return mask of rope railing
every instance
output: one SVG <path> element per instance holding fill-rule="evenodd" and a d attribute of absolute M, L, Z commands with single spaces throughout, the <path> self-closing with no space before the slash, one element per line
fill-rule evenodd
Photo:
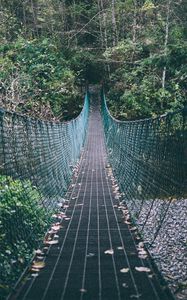
<path fill-rule="evenodd" d="M 170 207 L 176 205 L 179 200 L 179 207 L 184 204 L 185 198 L 187 195 L 187 175 L 187 121 L 187 112 L 185 109 L 175 112 L 166 114 L 153 119 L 149 119 L 130 121 L 119 121 L 112 116 L 107 106 L 104 92 L 102 92 L 102 113 L 106 144 L 110 163 L 113 170 L 114 176 L 117 180 L 121 191 L 121 201 L 126 204 L 137 227 L 148 247 L 157 247 L 158 252 L 162 245 L 158 246 L 164 239 L 174 234 L 175 240 L 181 238 L 179 242 L 179 247 L 183 247 L 185 242 L 181 237 L 182 231 L 184 236 L 184 217 L 181 216 L 177 207 L 179 221 L 174 220 Z M 174 251 L 178 247 L 173 243 Z M 173 231 L 172 221 L 175 228 L 175 234 Z M 175 252 L 174 256 L 178 257 Z M 183 274 L 183 280 L 185 275 Z"/>
<path fill-rule="evenodd" d="M 80 155 L 85 140 L 89 109 L 89 98 L 87 93 L 85 99 L 84 106 L 79 116 L 69 122 L 57 123 L 35 119 L 30 117 L 6 111 L 2 109 L 0 111 L 0 247 L 1 251 L 0 256 L 0 269 L 2 270 L 0 278 L 0 295 L 6 292 L 6 287 L 11 286 L 14 281 L 19 277 L 20 273 L 28 263 L 31 257 L 43 238 L 51 220 L 51 217 L 54 211 L 63 200 L 64 195 L 69 185 L 72 176 L 73 170 Z"/>

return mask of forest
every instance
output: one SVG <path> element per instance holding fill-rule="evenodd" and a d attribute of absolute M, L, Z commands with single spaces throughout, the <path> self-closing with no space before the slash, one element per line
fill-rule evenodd
<path fill-rule="evenodd" d="M 97 84 L 104 83 L 107 94 L 108 104 L 113 115 L 122 120 L 131 120 L 157 116 L 183 107 L 186 103 L 187 71 L 187 15 L 187 2 L 182 0 L 45 0 L 1 0 L 0 58 L 1 72 L 1 87 L 0 106 L 8 110 L 19 112 L 44 119 L 61 121 L 73 118 L 80 112 L 83 102 L 83 96 L 86 83 Z"/>
<path fill-rule="evenodd" d="M 186 223 L 185 218 L 186 192 L 182 194 L 186 184 L 186 138 L 185 112 L 187 88 L 187 0 L 182 0 L 0 0 L 1 5 L 0 14 L 0 149 L 0 268 L 0 300 L 6 298 L 22 273 L 31 263 L 33 256 L 43 253 L 39 247 L 46 231 L 49 230 L 45 237 L 45 245 L 58 244 L 48 232 L 57 233 L 61 228 L 59 223 L 55 223 L 57 208 L 63 210 L 69 200 L 63 198 L 69 185 L 72 174 L 78 176 L 77 160 L 80 156 L 84 144 L 89 106 L 89 94 L 84 98 L 87 85 L 96 85 L 98 91 L 102 85 L 106 93 L 107 108 L 103 116 L 105 132 L 109 157 L 114 143 L 116 153 L 112 156 L 115 160 L 114 171 L 119 170 L 123 191 L 129 190 L 129 194 L 122 193 L 129 202 L 139 197 L 143 199 L 140 212 L 145 202 L 145 228 L 149 237 L 153 234 L 162 214 L 159 231 L 168 210 L 170 214 L 166 224 L 168 237 L 158 238 L 153 254 L 167 281 L 176 295 L 184 290 L 183 298 L 179 295 L 178 299 L 186 299 L 187 288 L 185 264 L 186 242 Z M 30 267 L 34 279 L 45 265 L 44 261 L 37 261 Z M 112 187 L 117 194 L 119 188 L 115 183 L 110 165 L 105 166 L 103 161 L 103 172 L 108 170 L 113 181 Z M 142 122 L 129 122 L 125 128 L 119 121 L 149 119 Z M 147 255 L 140 242 L 139 252 L 140 258 L 145 259 Z M 126 225 L 130 225 L 133 232 L 137 229 L 126 218 Z M 113 255 L 113 249 L 106 249 L 105 254 Z M 146 215 L 149 204 L 153 199 L 148 215 Z M 180 191 L 178 195 L 174 189 L 175 184 Z M 120 272 L 129 272 L 128 268 L 122 268 Z M 64 218 L 64 210 L 57 217 Z M 129 296 L 140 299 L 139 294 Z M 107 115 L 108 107 L 112 115 Z M 149 220 L 153 210 L 153 219 Z M 85 292 L 84 286 L 80 291 Z"/>

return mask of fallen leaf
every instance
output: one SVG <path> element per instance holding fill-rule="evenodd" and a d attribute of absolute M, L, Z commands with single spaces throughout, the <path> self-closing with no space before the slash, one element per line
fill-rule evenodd
<path fill-rule="evenodd" d="M 61 227 L 60 225 L 55 225 L 50 228 L 54 231 L 59 231 Z"/>
<path fill-rule="evenodd" d="M 133 231 L 137 230 L 137 227 L 134 227 L 130 228 L 131 231 Z"/>
<path fill-rule="evenodd" d="M 127 221 L 124 221 L 124 224 L 130 225 L 131 223 Z"/>
<path fill-rule="evenodd" d="M 39 272 L 40 270 L 41 269 L 31 268 L 31 271 L 34 272 Z"/>
<path fill-rule="evenodd" d="M 129 268 L 123 268 L 119 271 L 122 273 L 126 273 L 129 272 Z"/>
<path fill-rule="evenodd" d="M 35 249 L 35 254 L 38 255 L 43 255 L 43 254 L 42 250 L 38 249 L 36 251 Z"/>
<path fill-rule="evenodd" d="M 116 248 L 119 250 L 124 250 L 124 247 L 120 246 Z"/>
<path fill-rule="evenodd" d="M 147 256 L 147 252 L 144 248 L 144 243 L 142 242 L 141 241 L 138 245 L 137 249 L 138 251 L 138 255 L 140 259 L 146 259 L 148 255 Z"/>
<path fill-rule="evenodd" d="M 139 249 L 139 254 L 143 255 L 147 255 L 147 253 L 142 247 L 140 251 Z"/>
<path fill-rule="evenodd" d="M 62 219 L 66 217 L 65 213 L 63 212 L 61 212 L 57 214 L 56 213 L 55 218 Z M 54 218 L 54 215 L 53 216 Z"/>
<path fill-rule="evenodd" d="M 53 216 L 52 214 L 52 218 L 57 218 L 58 217 L 55 213 Z"/>
<path fill-rule="evenodd" d="M 86 289 L 82 288 L 80 290 L 81 293 L 86 293 L 88 291 Z"/>
<path fill-rule="evenodd" d="M 58 242 L 58 240 L 51 240 L 49 241 L 45 241 L 45 244 L 52 245 L 59 243 Z"/>
<path fill-rule="evenodd" d="M 88 258 L 94 257 L 96 255 L 93 253 L 89 253 L 85 256 Z"/>
<path fill-rule="evenodd" d="M 103 253 L 107 254 L 112 255 L 114 254 L 114 250 L 112 249 L 108 249 L 110 250 L 107 250 Z"/>
<path fill-rule="evenodd" d="M 70 206 L 66 204 L 62 206 L 64 207 L 63 208 L 65 209 L 69 207 Z"/>
<path fill-rule="evenodd" d="M 122 209 L 123 214 L 127 217 L 125 218 L 130 218 L 129 212 L 125 209 Z"/>
<path fill-rule="evenodd" d="M 36 273 L 32 273 L 31 275 L 32 277 L 36 277 L 40 274 Z"/>
<path fill-rule="evenodd" d="M 125 288 L 128 288 L 128 285 L 125 283 L 124 283 L 121 285 Z"/>
<path fill-rule="evenodd" d="M 61 202 L 65 203 L 63 202 L 70 201 L 64 198 L 63 199 L 62 197 Z"/>
<path fill-rule="evenodd" d="M 45 262 L 41 261 L 42 262 L 34 262 L 32 266 L 32 269 L 41 269 L 45 267 Z"/>
<path fill-rule="evenodd" d="M 135 267 L 135 269 L 139 272 L 151 272 L 151 270 L 149 268 L 145 267 Z"/>
<path fill-rule="evenodd" d="M 55 233 L 57 231 L 51 230 L 49 230 L 48 233 L 50 235 Z"/>
<path fill-rule="evenodd" d="M 115 186 L 115 191 L 116 193 L 119 189 L 118 185 L 116 188 Z"/>
<path fill-rule="evenodd" d="M 37 258 L 36 256 L 37 260 L 43 260 L 45 258 L 42 256 L 37 256 Z"/>
<path fill-rule="evenodd" d="M 125 206 L 120 205 L 119 207 L 118 205 L 118 209 L 122 209 L 123 211 L 124 207 Z"/>
<path fill-rule="evenodd" d="M 113 187 L 118 187 L 118 184 L 114 184 Z"/>
<path fill-rule="evenodd" d="M 59 212 L 57 216 L 60 217 L 58 216 L 62 217 L 66 217 L 65 213 L 64 212 L 60 212 L 60 214 Z"/>
<path fill-rule="evenodd" d="M 139 255 L 137 256 L 141 259 L 145 259 L 149 256 L 145 255 Z"/>

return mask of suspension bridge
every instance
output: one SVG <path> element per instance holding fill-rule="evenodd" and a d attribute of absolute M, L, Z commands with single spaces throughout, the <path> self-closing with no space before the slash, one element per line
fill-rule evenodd
<path fill-rule="evenodd" d="M 185 110 L 167 114 L 154 119 L 126 122 L 118 121 L 112 117 L 107 107 L 104 93 L 100 96 L 87 93 L 81 114 L 74 120 L 64 123 L 54 123 L 34 119 L 14 113 L 0 110 L 1 170 L 5 191 L 11 180 L 22 184 L 25 199 L 35 191 L 41 207 L 52 214 L 52 221 L 42 242 L 40 226 L 30 227 L 26 225 L 31 221 L 23 218 L 21 206 L 15 199 L 14 189 L 9 192 L 12 200 L 11 213 L 16 214 L 16 223 L 12 222 L 12 216 L 7 222 L 7 216 L 0 214 L 0 230 L 5 230 L 6 245 L 13 245 L 14 251 L 16 241 L 22 247 L 31 249 L 29 258 L 23 262 L 12 261 L 10 274 L 22 263 L 26 267 L 22 273 L 16 276 L 7 299 L 48 300 L 72 300 L 76 299 L 111 300 L 133 299 L 148 300 L 169 300 L 175 298 L 166 283 L 151 256 L 150 250 L 167 229 L 166 222 L 172 203 L 186 195 L 185 185 L 186 175 L 186 114 Z M 0 243 L 4 258 L 11 255 L 9 248 L 3 248 L 3 237 Z M 35 248 L 33 259 L 30 258 Z M 178 231 L 182 230 L 179 223 Z M 3 201 L 3 191 L 0 198 Z M 36 210 L 36 217 L 40 218 Z M 30 181 L 33 187 L 31 191 Z M 32 210 L 37 209 L 33 205 Z"/>

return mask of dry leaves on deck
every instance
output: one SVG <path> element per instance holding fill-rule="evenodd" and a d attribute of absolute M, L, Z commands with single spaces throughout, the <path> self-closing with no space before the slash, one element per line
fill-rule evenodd
<path fill-rule="evenodd" d="M 42 262 L 33 262 L 32 269 L 32 270 L 35 269 L 36 270 L 41 269 L 45 267 L 45 262 L 41 261 Z"/>
<path fill-rule="evenodd" d="M 129 268 L 123 268 L 119 271 L 122 273 L 126 273 L 129 272 Z"/>
<path fill-rule="evenodd" d="M 104 252 L 106 254 L 113 255 L 114 254 L 114 250 L 113 249 L 109 249 Z"/>
<path fill-rule="evenodd" d="M 151 272 L 151 269 L 150 269 L 146 267 L 141 266 L 139 267 L 135 267 L 135 271 L 136 270 L 139 272 Z"/>
<path fill-rule="evenodd" d="M 144 243 L 142 242 L 140 242 L 137 247 L 138 253 L 138 257 L 141 259 L 146 259 L 148 257 L 148 253 L 147 252 L 144 248 Z"/>
<path fill-rule="evenodd" d="M 87 290 L 83 288 L 81 289 L 80 290 L 81 293 L 86 293 L 87 291 Z"/>
<path fill-rule="evenodd" d="M 45 244 L 49 245 L 53 245 L 58 244 L 58 240 L 47 240 L 46 242 L 45 240 Z"/>
<path fill-rule="evenodd" d="M 88 258 L 91 258 L 95 256 L 95 254 L 93 253 L 89 253 L 85 256 Z"/>

